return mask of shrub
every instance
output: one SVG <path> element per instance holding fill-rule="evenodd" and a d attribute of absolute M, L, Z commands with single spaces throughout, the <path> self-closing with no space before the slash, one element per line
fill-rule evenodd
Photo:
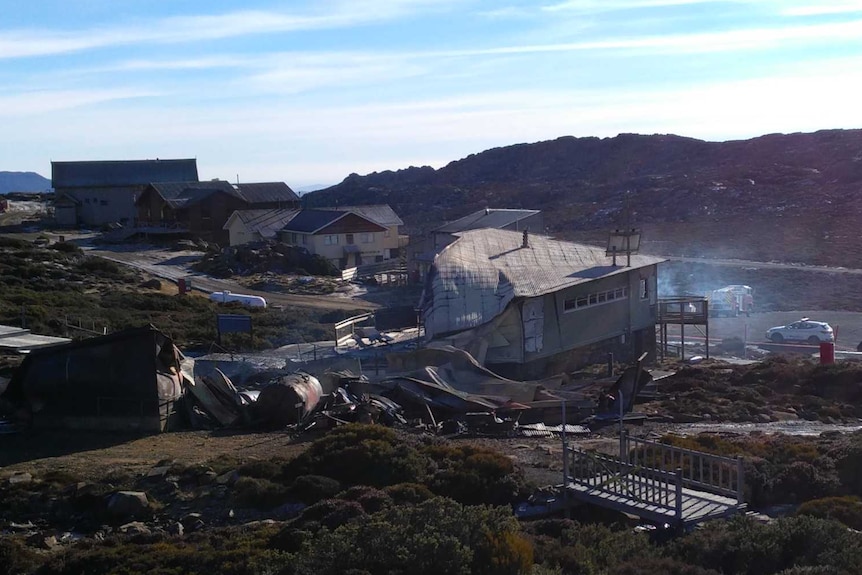
<path fill-rule="evenodd" d="M 30 573 L 41 561 L 39 555 L 28 547 L 21 541 L 15 538 L 4 535 L 0 540 L 0 575 L 17 575 L 21 573 Z"/>
<path fill-rule="evenodd" d="M 421 450 L 436 464 L 438 469 L 429 481 L 429 486 L 434 493 L 451 498 L 464 504 L 486 504 L 501 505 L 513 503 L 519 497 L 524 486 L 523 477 L 516 473 L 511 459 L 497 452 L 487 449 L 469 446 L 432 445 Z"/>
<path fill-rule="evenodd" d="M 276 478 L 281 472 L 281 465 L 271 460 L 254 460 L 241 465 L 237 470 L 239 475 L 259 479 L 267 479 L 271 480 Z"/>
<path fill-rule="evenodd" d="M 847 570 L 852 573 L 855 568 L 847 569 L 862 560 L 862 539 L 859 534 L 851 533 L 839 523 L 810 517 L 801 516 L 781 519 L 766 525 L 759 524 L 747 517 L 739 517 L 726 521 L 713 522 L 670 544 L 668 548 L 669 555 L 677 559 L 706 568 L 714 568 L 723 573 L 759 575 L 773 573 L 793 567 L 825 565 L 831 565 L 834 571 Z"/>
<path fill-rule="evenodd" d="M 781 494 L 782 501 L 789 502 L 801 502 L 816 498 L 828 496 L 835 494 L 839 488 L 840 482 L 833 470 L 827 467 L 815 466 L 802 461 L 798 461 L 782 467 L 774 477 L 772 489 L 774 493 Z"/>
<path fill-rule="evenodd" d="M 393 430 L 381 426 L 352 424 L 337 428 L 311 444 L 309 448 L 285 467 L 286 474 L 297 476 L 307 474 L 322 475 L 338 480 L 344 485 L 367 485 L 381 487 L 398 483 L 421 481 L 425 476 L 427 464 L 415 449 L 399 439 Z"/>
<path fill-rule="evenodd" d="M 609 571 L 609 575 L 720 575 L 718 571 L 686 563 L 675 559 L 667 558 L 652 558 L 644 559 L 641 558 L 618 565 Z"/>
<path fill-rule="evenodd" d="M 341 485 L 337 480 L 317 475 L 304 475 L 296 478 L 289 488 L 289 491 L 292 497 L 306 504 L 313 504 L 323 499 L 332 498 L 341 491 Z"/>
<path fill-rule="evenodd" d="M 410 573 L 414 575 L 438 575 L 442 573 L 469 574 L 514 573 L 530 573 L 530 545 L 518 536 L 518 524 L 508 509 L 479 506 L 467 507 L 442 498 L 435 498 L 417 506 L 391 508 L 350 522 L 330 532 L 321 532 L 314 540 L 314 544 L 306 546 L 307 553 L 293 557 L 296 575 L 311 573 L 325 575 L 343 573 L 350 569 L 360 569 L 372 573 Z M 495 552 L 497 559 L 493 565 L 490 558 Z"/>
<path fill-rule="evenodd" d="M 595 524 L 586 524 L 565 520 L 548 520 L 528 523 L 525 527 L 533 542 L 535 549 L 535 562 L 550 567 L 559 567 L 565 573 L 582 573 L 590 575 L 602 574 L 619 564 L 641 559 L 653 557 L 657 554 L 645 534 L 632 534 L 630 529 L 611 528 L 607 526 Z"/>
<path fill-rule="evenodd" d="M 268 526 L 221 529 L 208 532 L 194 533 L 183 539 L 170 539 L 156 535 L 141 538 L 135 542 L 118 538 L 113 538 L 100 543 L 83 542 L 68 550 L 51 556 L 38 570 L 39 575 L 71 575 L 83 573 L 113 573 L 127 575 L 174 575 L 180 573 L 192 575 L 209 575 L 213 573 L 232 575 L 251 575 L 280 572 L 287 562 L 279 552 L 267 547 L 275 529 Z"/>
<path fill-rule="evenodd" d="M 416 483 L 402 483 L 385 487 L 384 492 L 389 495 L 393 502 L 398 505 L 409 504 L 418 504 L 434 497 L 434 494 L 425 485 Z"/>
<path fill-rule="evenodd" d="M 77 245 L 73 243 L 67 242 L 58 242 L 51 245 L 50 248 L 54 250 L 62 253 L 73 254 L 83 254 L 83 250 Z"/>
<path fill-rule="evenodd" d="M 339 495 L 339 499 L 358 502 L 367 513 L 375 513 L 393 504 L 393 502 L 390 496 L 384 491 L 372 487 L 362 486 L 354 486 Z"/>
<path fill-rule="evenodd" d="M 862 530 L 862 502 L 858 497 L 847 496 L 843 497 L 831 497 L 813 500 L 805 502 L 797 509 L 796 515 L 807 515 L 820 518 L 838 521 L 850 528 L 857 530 Z"/>
<path fill-rule="evenodd" d="M 318 525 L 332 529 L 336 528 L 354 518 L 366 514 L 359 502 L 337 499 L 326 499 L 304 509 L 300 515 L 292 524 L 291 528 L 307 529 L 313 532 L 317 530 Z"/>
<path fill-rule="evenodd" d="M 292 496 L 286 486 L 268 480 L 250 477 L 240 477 L 233 486 L 233 498 L 237 505 L 266 510 L 275 508 L 290 501 Z"/>

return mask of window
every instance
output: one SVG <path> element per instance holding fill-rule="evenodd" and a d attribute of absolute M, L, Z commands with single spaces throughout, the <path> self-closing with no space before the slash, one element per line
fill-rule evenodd
<path fill-rule="evenodd" d="M 646 278 L 641 278 L 639 285 L 639 295 L 641 300 L 648 299 L 649 295 L 648 288 L 648 283 Z"/>
<path fill-rule="evenodd" d="M 338 245 L 338 235 L 336 234 L 334 235 L 325 235 L 324 238 L 324 245 Z"/>
<path fill-rule="evenodd" d="M 628 288 L 623 287 L 614 289 L 585 295 L 581 295 L 574 298 L 564 300 L 564 311 L 568 312 L 624 299 L 628 298 Z"/>
<path fill-rule="evenodd" d="M 101 200 L 100 203 L 101 206 L 106 206 L 108 205 L 108 201 L 106 200 Z"/>
<path fill-rule="evenodd" d="M 366 244 L 373 243 L 374 241 L 374 233 L 372 232 L 366 232 L 361 234 L 360 235 L 360 240 L 361 242 Z"/>
<path fill-rule="evenodd" d="M 391 233 L 389 229 L 386 229 L 384 232 L 384 238 L 389 238 L 391 235 Z"/>
<path fill-rule="evenodd" d="M 354 235 L 350 233 L 349 233 L 347 234 L 346 235 L 346 244 L 350 245 L 354 244 Z"/>
<path fill-rule="evenodd" d="M 290 236 L 290 242 L 293 244 L 297 244 L 298 242 L 298 234 L 296 233 L 291 233 Z"/>

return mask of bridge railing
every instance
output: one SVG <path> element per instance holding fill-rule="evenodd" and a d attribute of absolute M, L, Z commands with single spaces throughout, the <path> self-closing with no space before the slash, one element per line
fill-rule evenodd
<path fill-rule="evenodd" d="M 657 469 L 668 472 L 681 470 L 683 486 L 733 498 L 741 505 L 744 501 L 744 471 L 742 457 L 731 458 L 674 446 L 668 444 L 632 437 L 625 433 L 620 436 L 620 452 L 622 461 L 635 467 Z"/>
<path fill-rule="evenodd" d="M 569 449 L 569 464 L 567 468 L 567 476 L 573 483 L 638 502 L 642 502 L 657 508 L 673 512 L 678 521 L 682 519 L 683 485 L 682 470 L 676 470 L 672 472 L 626 462 L 616 457 L 593 451 L 586 451 L 578 449 Z"/>

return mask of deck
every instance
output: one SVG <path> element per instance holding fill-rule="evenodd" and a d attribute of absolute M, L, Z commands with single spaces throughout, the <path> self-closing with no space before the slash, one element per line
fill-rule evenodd
<path fill-rule="evenodd" d="M 710 519 L 726 517 L 746 509 L 743 494 L 744 477 L 741 458 L 727 458 L 630 437 L 624 434 L 621 438 L 621 457 L 576 449 L 566 449 L 566 496 L 571 499 L 612 509 L 640 517 L 647 521 L 681 527 L 689 526 Z"/>

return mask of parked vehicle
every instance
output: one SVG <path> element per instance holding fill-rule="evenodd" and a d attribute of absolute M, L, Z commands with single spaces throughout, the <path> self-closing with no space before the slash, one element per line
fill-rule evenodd
<path fill-rule="evenodd" d="M 719 317 L 723 316 L 732 317 L 737 317 L 741 312 L 749 316 L 754 309 L 753 290 L 750 286 L 742 285 L 730 285 L 710 292 L 707 296 L 709 303 L 709 315 L 712 317 Z"/>
<path fill-rule="evenodd" d="M 804 342 L 813 345 L 817 345 L 822 342 L 834 342 L 834 336 L 833 328 L 826 322 L 813 321 L 808 318 L 803 318 L 798 321 L 786 325 L 769 328 L 766 332 L 766 339 L 775 343 L 792 342 Z"/>

